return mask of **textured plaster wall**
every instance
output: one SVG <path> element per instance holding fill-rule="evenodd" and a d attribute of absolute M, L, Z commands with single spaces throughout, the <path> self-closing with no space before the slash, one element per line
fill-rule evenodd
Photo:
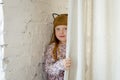
<path fill-rule="evenodd" d="M 0 80 L 3 80 L 4 78 L 3 64 L 2 66 L 3 61 L 2 61 L 4 57 L 4 48 L 3 43 L 4 45 L 3 34 L 3 20 L 4 22 L 3 17 L 3 7 L 2 0 L 0 0 Z"/>
<path fill-rule="evenodd" d="M 55 12 L 59 14 L 60 13 L 68 13 L 68 1 L 70 0 L 51 0 L 51 10 L 50 8 L 51 12 L 51 13 Z"/>
<path fill-rule="evenodd" d="M 41 73 L 42 73 L 41 65 L 42 61 L 42 56 L 44 52 L 45 48 L 49 41 L 51 35 L 52 29 L 52 20 L 53 22 L 52 14 L 53 12 L 60 13 L 66 13 L 68 8 L 68 1 L 66 0 L 5 0 L 3 1 L 4 5 L 3 7 L 4 13 L 4 41 L 6 45 L 4 49 L 5 50 L 4 54 L 5 56 L 3 60 L 4 66 L 5 76 L 5 80 L 43 80 L 42 77 Z"/>

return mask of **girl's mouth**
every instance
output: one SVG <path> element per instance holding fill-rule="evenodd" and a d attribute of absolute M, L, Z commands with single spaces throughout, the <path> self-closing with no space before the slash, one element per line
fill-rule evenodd
<path fill-rule="evenodd" d="M 64 36 L 58 36 L 61 37 L 66 37 Z"/>

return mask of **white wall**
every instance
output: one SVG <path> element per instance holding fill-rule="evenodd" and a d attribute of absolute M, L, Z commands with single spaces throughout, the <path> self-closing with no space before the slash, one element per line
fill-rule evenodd
<path fill-rule="evenodd" d="M 8 45 L 4 48 L 5 50 L 4 54 L 5 56 L 3 61 L 4 65 L 5 76 L 6 80 L 43 80 L 41 74 L 41 70 L 42 54 L 44 53 L 45 47 L 48 43 L 51 35 L 52 27 L 52 19 L 53 21 L 52 14 L 53 12 L 62 13 L 67 12 L 67 2 L 69 1 L 59 0 L 61 1 L 51 0 L 52 1 L 48 0 L 4 0 L 4 8 L 3 6 L 4 14 L 4 38 L 5 44 L 7 44 Z"/>
<path fill-rule="evenodd" d="M 3 33 L 3 28 L 4 30 L 3 25 L 4 22 L 3 17 L 3 7 L 2 0 L 0 0 L 0 80 L 4 80 L 4 78 L 5 74 L 4 76 L 5 73 L 3 69 L 3 63 L 2 59 L 4 58 L 4 46 Z"/>
<path fill-rule="evenodd" d="M 50 1 L 51 3 L 51 10 L 50 8 L 52 14 L 54 12 L 59 13 L 67 13 L 68 11 L 68 1 L 70 0 L 52 0 Z M 49 1 L 49 0 L 48 0 L 48 1 Z"/>

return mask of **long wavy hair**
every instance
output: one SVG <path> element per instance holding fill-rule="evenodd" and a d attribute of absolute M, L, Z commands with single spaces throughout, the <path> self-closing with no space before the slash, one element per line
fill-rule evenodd
<path fill-rule="evenodd" d="M 57 15 L 55 18 L 54 16 L 53 26 L 54 24 L 53 28 L 53 32 L 50 42 L 50 44 L 55 43 L 55 44 L 52 54 L 53 59 L 56 61 L 58 60 L 57 54 L 57 50 L 60 54 L 59 48 L 58 47 L 60 42 L 57 38 L 55 34 L 55 27 L 59 25 L 66 25 L 67 27 L 67 22 L 68 14 L 61 14 Z"/>

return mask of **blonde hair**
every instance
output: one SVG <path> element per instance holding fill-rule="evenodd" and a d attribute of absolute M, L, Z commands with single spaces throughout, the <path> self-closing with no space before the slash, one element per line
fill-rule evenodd
<path fill-rule="evenodd" d="M 59 25 L 67 25 L 67 18 L 68 18 L 68 14 L 60 14 L 60 15 L 58 15 L 57 17 L 55 17 L 53 23 L 54 26 L 53 26 L 53 33 L 50 41 L 50 44 L 55 43 L 55 45 L 53 50 L 52 56 L 55 61 L 57 61 L 58 60 L 58 57 L 57 57 L 57 50 L 59 51 L 58 46 L 59 46 L 59 40 L 56 38 L 56 36 L 55 36 L 55 27 Z M 60 52 L 59 53 L 60 53 Z"/>

